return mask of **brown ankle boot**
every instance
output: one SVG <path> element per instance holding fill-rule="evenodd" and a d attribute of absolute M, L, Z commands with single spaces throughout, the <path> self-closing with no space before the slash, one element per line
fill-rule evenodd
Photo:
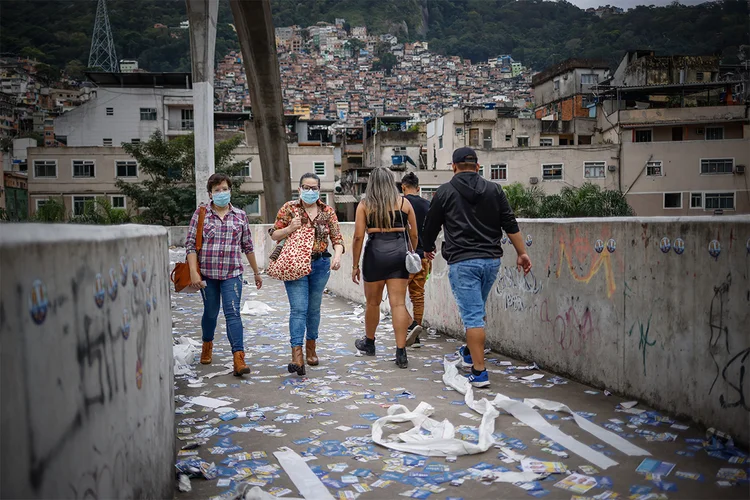
<path fill-rule="evenodd" d="M 211 364 L 212 360 L 212 348 L 213 342 L 203 342 L 201 355 L 200 360 L 200 364 Z"/>
<path fill-rule="evenodd" d="M 240 376 L 244 374 L 250 373 L 250 369 L 245 363 L 244 359 L 245 355 L 244 351 L 237 351 L 233 353 L 233 358 L 234 370 L 233 374 L 236 376 Z"/>
<path fill-rule="evenodd" d="M 289 373 L 296 373 L 301 376 L 305 374 L 305 368 L 303 354 L 302 350 L 302 346 L 292 346 L 292 362 L 288 365 L 288 369 Z"/>
<path fill-rule="evenodd" d="M 309 340 L 309 338 L 306 342 L 306 360 L 308 365 L 312 366 L 316 366 L 320 363 L 316 353 L 316 340 Z"/>

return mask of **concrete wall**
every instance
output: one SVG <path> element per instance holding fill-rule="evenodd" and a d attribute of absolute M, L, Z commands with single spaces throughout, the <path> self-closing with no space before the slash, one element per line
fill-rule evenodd
<path fill-rule="evenodd" d="M 173 367 L 166 229 L 158 227 L 133 225 L 112 227 L 22 224 L 4 224 L 0 230 L 0 275 L 4 281 L 0 295 L 0 367 L 2 400 L 0 438 L 2 442 L 0 498 L 172 498 L 174 481 L 174 420 Z M 110 272 L 117 284 L 116 295 L 110 284 Z M 128 267 L 124 276 L 120 264 Z M 38 306 L 33 318 L 32 304 Z"/>
<path fill-rule="evenodd" d="M 533 275 L 525 279 L 514 270 L 515 253 L 509 243 L 503 246 L 508 251 L 498 280 L 488 301 L 488 343 L 501 353 L 536 362 L 542 367 L 609 390 L 723 430 L 747 444 L 750 436 L 750 336 L 747 327 L 750 321 L 750 216 L 719 218 L 654 218 L 521 221 L 522 232 L 531 237 L 528 251 L 534 263 Z M 438 258 L 427 284 L 426 323 L 460 338 L 464 334 L 448 281 L 446 261 Z M 353 285 L 350 277 L 353 224 L 342 224 L 347 249 L 341 271 L 332 273 L 328 287 L 339 295 L 362 303 L 364 298 L 362 286 Z M 660 249 L 662 238 L 670 239 L 670 248 L 679 237 L 684 241 L 682 254 L 671 248 L 665 253 Z M 716 259 L 709 254 L 709 247 L 715 239 L 722 248 Z M 606 246 L 610 239 L 615 241 L 611 253 Z M 598 239 L 604 248 L 597 252 Z"/>

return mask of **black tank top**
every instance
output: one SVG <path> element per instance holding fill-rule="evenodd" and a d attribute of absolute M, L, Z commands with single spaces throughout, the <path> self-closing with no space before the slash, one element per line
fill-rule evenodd
<path fill-rule="evenodd" d="M 391 223 L 391 228 L 404 228 L 404 225 L 408 219 L 408 215 L 401 209 L 401 210 L 390 211 Z M 368 214 L 367 221 L 367 229 L 377 228 L 375 221 L 373 219 L 373 214 Z M 402 198 L 402 202 L 401 206 L 403 209 L 404 198 Z"/>

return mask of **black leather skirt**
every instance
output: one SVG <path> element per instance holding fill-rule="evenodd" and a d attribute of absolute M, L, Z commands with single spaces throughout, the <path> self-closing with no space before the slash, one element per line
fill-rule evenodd
<path fill-rule="evenodd" d="M 391 279 L 408 279 L 410 275 L 405 266 L 406 251 L 405 232 L 386 232 L 382 233 L 369 233 L 365 247 L 362 268 L 363 281 L 368 282 L 373 282 Z"/>

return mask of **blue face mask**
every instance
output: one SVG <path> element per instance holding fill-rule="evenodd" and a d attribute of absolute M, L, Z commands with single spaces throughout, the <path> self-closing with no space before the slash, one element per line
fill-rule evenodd
<path fill-rule="evenodd" d="M 231 191 L 223 191 L 218 193 L 213 194 L 213 202 L 216 206 L 221 207 L 226 207 L 230 203 L 231 195 Z"/>
<path fill-rule="evenodd" d="M 316 203 L 319 198 L 319 192 L 312 190 L 308 191 L 302 190 L 300 197 L 304 203 L 311 204 Z"/>

